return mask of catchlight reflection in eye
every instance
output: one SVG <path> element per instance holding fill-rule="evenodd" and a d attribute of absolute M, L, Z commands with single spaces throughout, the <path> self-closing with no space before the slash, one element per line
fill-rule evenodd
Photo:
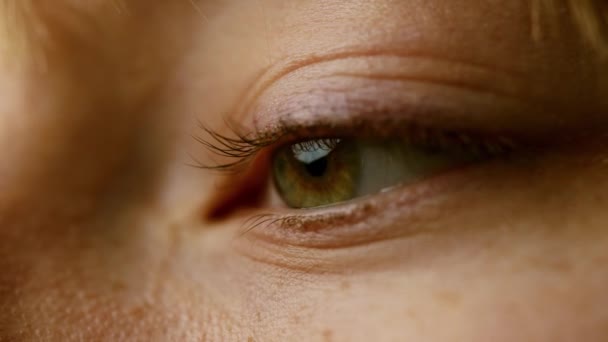
<path fill-rule="evenodd" d="M 333 205 L 360 197 L 380 192 L 385 189 L 414 182 L 451 167 L 457 166 L 477 159 L 477 154 L 461 150 L 451 151 L 416 146 L 400 140 L 379 141 L 352 139 L 320 139 L 297 143 L 280 149 L 274 156 L 273 167 L 274 184 L 278 193 L 287 206 L 294 208 L 312 208 Z"/>

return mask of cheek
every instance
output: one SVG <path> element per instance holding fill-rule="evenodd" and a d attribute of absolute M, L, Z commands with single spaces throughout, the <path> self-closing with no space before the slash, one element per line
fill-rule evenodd
<path fill-rule="evenodd" d="M 608 276 L 604 266 L 608 258 L 605 247 L 608 242 L 608 233 L 584 237 L 558 233 L 558 237 L 532 231 L 526 236 L 497 233 L 474 234 L 466 233 L 456 237 L 419 239 L 417 248 L 436 249 L 434 257 L 421 258 L 402 252 L 408 248 L 402 243 L 384 244 L 382 250 L 391 250 L 394 263 L 377 268 L 352 272 L 347 267 L 342 274 L 305 275 L 294 271 L 280 272 L 281 276 L 265 277 L 259 280 L 258 290 L 244 301 L 256 308 L 249 315 L 261 312 L 262 319 L 255 325 L 267 336 L 282 336 L 286 339 L 308 339 L 314 335 L 321 342 L 329 331 L 336 340 L 353 341 L 367 341 L 373 337 L 382 340 L 445 341 L 604 341 L 608 334 L 608 297 L 604 291 Z M 289 334 L 283 335 L 274 330 L 275 324 L 289 327 Z M 378 254 L 371 249 L 366 256 L 373 261 Z"/>
<path fill-rule="evenodd" d="M 564 265 L 536 265 L 533 271 L 530 266 L 531 262 L 515 262 L 506 267 L 490 264 L 482 267 L 466 260 L 456 259 L 451 267 L 435 267 L 431 270 L 421 270 L 405 272 L 398 276 L 393 273 L 383 273 L 335 283 L 332 293 L 309 301 L 314 307 L 309 310 L 316 313 L 311 324 L 318 333 L 328 329 L 334 330 L 337 337 L 352 341 L 367 340 L 361 336 L 383 336 L 386 340 L 467 341 L 604 341 L 608 333 L 608 311 L 604 308 L 608 300 L 603 285 L 608 279 L 608 274 L 597 274 L 597 268 L 568 271 L 549 271 L 547 267 L 560 268 Z"/>
<path fill-rule="evenodd" d="M 583 155 L 560 155 L 530 164 L 507 177 L 498 177 L 483 187 L 460 195 L 461 204 L 452 207 L 450 213 L 426 224 L 429 233 L 349 249 L 345 251 L 309 251 L 306 257 L 292 258 L 287 248 L 281 249 L 282 260 L 270 266 L 254 264 L 257 276 L 251 280 L 257 289 L 254 294 L 244 295 L 244 302 L 251 303 L 253 316 L 256 311 L 263 312 L 258 327 L 268 336 L 278 336 L 273 324 L 291 327 L 284 336 L 325 340 L 365 341 L 370 339 L 428 341 L 604 341 L 608 335 L 608 297 L 605 291 L 608 275 L 604 266 L 608 260 L 608 238 L 605 194 L 608 184 L 604 166 L 596 161 L 602 152 Z M 317 267 L 305 268 L 314 259 Z M 258 272 L 266 267 L 272 271 Z"/>
<path fill-rule="evenodd" d="M 175 246 L 180 244 L 171 237 L 172 232 L 164 226 L 152 226 L 137 222 L 116 225 L 104 232 L 102 225 L 70 222 L 64 225 L 74 227 L 72 231 L 65 230 L 53 239 L 39 235 L 34 237 L 25 235 L 20 239 L 9 244 L 0 243 L 0 340 L 35 341 L 109 340 L 114 341 L 137 340 L 205 340 L 205 335 L 211 330 L 217 330 L 208 313 L 217 314 L 221 310 L 212 310 L 204 299 L 206 291 L 177 272 L 172 272 L 173 264 L 177 270 L 184 262 L 175 258 Z M 122 231 L 122 234 L 115 234 L 114 229 Z M 46 226 L 56 230 L 59 226 Z M 90 236 L 83 236 L 83 232 L 88 232 Z"/>

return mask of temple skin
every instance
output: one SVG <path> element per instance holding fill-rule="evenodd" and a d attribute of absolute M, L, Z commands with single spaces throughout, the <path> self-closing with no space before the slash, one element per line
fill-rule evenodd
<path fill-rule="evenodd" d="M 5 0 L 1 10 L 10 30 L 2 33 L 0 99 L 0 340 L 15 341 L 486 341 L 605 341 L 608 337 L 608 299 L 606 295 L 608 154 L 604 129 L 608 118 L 608 64 L 590 45 L 564 9 L 554 21 L 535 21 L 530 0 L 434 0 L 322 1 L 318 0 L 136 1 L 114 2 L 98 0 L 84 5 L 78 1 L 19 8 Z M 275 103 L 294 103 L 319 89 L 338 89 L 338 95 L 319 96 L 319 102 L 382 87 L 378 101 L 403 98 L 417 105 L 425 98 L 455 106 L 473 103 L 497 109 L 473 119 L 495 126 L 530 127 L 530 131 L 555 130 L 556 147 L 532 158 L 461 172 L 461 184 L 414 205 L 396 198 L 408 197 L 405 188 L 392 199 L 374 198 L 371 203 L 387 209 L 356 226 L 362 238 L 386 231 L 386 239 L 351 242 L 355 234 L 347 229 L 325 249 L 294 238 L 272 241 L 259 234 L 240 235 L 243 218 L 236 215 L 209 222 L 202 213 L 214 205 L 225 184 L 242 184 L 224 174 L 189 167 L 193 158 L 204 163 L 215 160 L 191 137 L 199 133 L 199 123 L 222 130 L 227 116 L 249 125 L 276 119 Z M 568 135 L 577 135 L 576 143 L 566 143 Z"/>

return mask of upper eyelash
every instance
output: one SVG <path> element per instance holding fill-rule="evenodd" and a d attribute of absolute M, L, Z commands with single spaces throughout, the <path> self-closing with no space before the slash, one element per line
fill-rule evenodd
<path fill-rule="evenodd" d="M 211 153 L 217 156 L 229 158 L 235 161 L 221 164 L 209 165 L 198 162 L 195 166 L 204 169 L 231 172 L 240 170 L 261 151 L 291 136 L 291 143 L 302 143 L 307 144 L 311 140 L 317 139 L 322 142 L 330 142 L 346 130 L 361 132 L 364 128 L 369 130 L 367 122 L 359 128 L 356 122 L 352 122 L 350 129 L 341 128 L 332 123 L 326 124 L 322 123 L 308 126 L 300 125 L 290 125 L 283 123 L 266 131 L 245 133 L 234 125 L 227 124 L 231 135 L 222 134 L 200 123 L 198 124 L 204 135 L 194 136 L 195 140 Z M 411 123 L 407 127 L 399 129 L 402 140 L 422 146 L 431 148 L 448 149 L 462 148 L 471 153 L 475 153 L 481 156 L 492 156 L 505 154 L 519 147 L 514 140 L 503 136 L 485 136 L 478 134 L 429 128 Z M 334 131 L 332 139 L 314 132 L 329 132 Z M 377 126 L 392 127 L 397 127 L 393 125 L 381 124 Z M 385 132 L 381 135 L 391 135 Z"/>
<path fill-rule="evenodd" d="M 297 153 L 306 152 L 310 152 L 318 150 L 323 150 L 330 151 L 334 149 L 339 143 L 341 139 L 331 138 L 321 138 L 323 139 L 300 142 L 293 145 L 292 150 Z"/>
<path fill-rule="evenodd" d="M 278 139 L 269 134 L 264 135 L 258 134 L 244 134 L 232 125 L 228 125 L 233 136 L 229 136 L 215 131 L 199 122 L 199 127 L 207 137 L 199 136 L 192 136 L 196 141 L 201 144 L 210 152 L 218 156 L 230 158 L 236 161 L 222 164 L 209 165 L 198 162 L 195 166 L 203 169 L 225 171 L 231 171 L 237 169 L 246 163 L 249 159 L 257 154 L 260 150 L 273 144 Z"/>

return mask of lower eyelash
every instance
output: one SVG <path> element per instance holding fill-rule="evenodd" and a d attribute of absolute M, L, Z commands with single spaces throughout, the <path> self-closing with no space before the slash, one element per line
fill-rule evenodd
<path fill-rule="evenodd" d="M 261 226 L 291 227 L 289 228 L 303 232 L 315 230 L 314 227 L 319 224 L 323 220 L 331 220 L 336 221 L 345 217 L 344 215 L 340 215 L 322 216 L 324 215 L 307 216 L 303 214 L 298 215 L 296 214 L 287 215 L 271 214 L 259 214 L 261 215 L 256 215 L 249 218 L 243 223 L 243 231 L 240 235 L 242 236 L 252 231 Z"/>
<path fill-rule="evenodd" d="M 274 225 L 278 224 L 285 223 L 285 218 L 275 214 L 259 214 L 261 215 L 256 215 L 249 218 L 243 223 L 242 228 L 242 232 L 238 235 L 241 237 L 251 232 L 257 228 L 261 226 Z"/>
<path fill-rule="evenodd" d="M 235 238 L 242 238 L 252 234 L 258 239 L 274 242 L 287 243 L 294 246 L 303 246 L 315 248 L 340 247 L 352 246 L 362 243 L 367 243 L 375 239 L 379 240 L 400 233 L 395 231 L 376 232 L 367 228 L 365 222 L 377 215 L 379 211 L 386 210 L 388 206 L 384 202 L 380 205 L 365 201 L 363 202 L 353 202 L 337 210 L 329 210 L 321 213 L 314 210 L 300 210 L 299 214 L 292 213 L 274 214 L 261 214 L 250 217 L 243 222 L 240 233 Z M 413 204 L 419 201 L 420 197 L 416 196 L 408 196 L 399 200 L 392 201 L 388 209 L 397 209 L 406 203 Z M 347 227 L 348 233 L 344 231 L 340 232 L 340 227 Z M 353 232 L 353 227 L 360 227 Z M 410 233 L 416 233 L 413 229 Z"/>
<path fill-rule="evenodd" d="M 292 234 L 293 232 L 306 233 L 312 231 L 312 229 L 306 229 L 323 222 L 319 218 L 321 217 L 307 217 L 304 215 L 292 215 L 264 214 L 259 215 L 256 215 L 249 218 L 243 223 L 241 232 L 237 236 L 242 238 L 258 229 L 262 229 L 267 232 L 269 227 L 275 227 L 281 230 L 287 230 L 286 227 Z"/>

